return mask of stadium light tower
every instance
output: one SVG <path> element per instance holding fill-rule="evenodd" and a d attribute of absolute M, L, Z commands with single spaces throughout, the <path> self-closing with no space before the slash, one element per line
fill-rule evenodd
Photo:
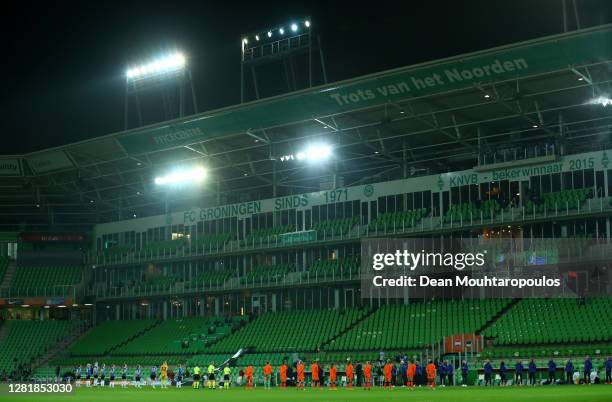
<path fill-rule="evenodd" d="M 320 68 L 320 76 L 319 83 L 327 83 L 326 71 L 321 47 L 320 38 L 313 33 L 314 25 L 309 17 L 290 21 L 286 24 L 241 35 L 241 102 L 245 102 L 248 95 L 246 89 L 247 69 L 251 70 L 251 80 L 253 87 L 253 94 L 256 100 L 260 98 L 260 88 L 256 71 L 256 66 L 264 66 L 271 67 L 272 63 L 281 63 L 283 68 L 288 90 L 293 91 L 313 86 L 316 79 L 313 68 L 314 57 L 318 50 Z M 300 77 L 299 73 L 303 70 L 295 67 L 296 62 L 307 63 L 307 77 Z"/>
<path fill-rule="evenodd" d="M 150 113 L 156 116 L 162 116 L 154 121 L 167 120 L 184 116 L 188 113 L 197 113 L 197 102 L 187 56 L 182 51 L 171 51 L 151 60 L 131 65 L 125 71 L 126 86 L 124 128 L 128 130 L 130 123 L 130 102 L 135 103 L 138 121 L 138 125 L 153 123 L 149 121 L 145 122 L 143 116 L 143 109 L 145 104 L 153 109 L 157 106 L 156 112 Z M 186 95 L 187 91 L 191 91 L 191 111 L 186 109 Z M 161 103 L 162 113 L 160 113 L 159 99 Z"/>

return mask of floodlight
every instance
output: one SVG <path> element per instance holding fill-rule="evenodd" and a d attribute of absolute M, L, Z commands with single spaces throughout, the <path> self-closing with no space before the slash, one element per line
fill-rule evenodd
<path fill-rule="evenodd" d="M 284 28 L 281 27 L 279 30 L 279 32 L 282 36 L 284 33 Z"/>
<path fill-rule="evenodd" d="M 163 73 L 168 73 L 181 70 L 185 67 L 186 59 L 184 55 L 180 52 L 176 52 L 172 54 L 152 61 L 137 67 L 129 68 L 126 72 L 126 77 L 129 79 L 144 78 L 145 76 Z"/>
<path fill-rule="evenodd" d="M 269 38 L 272 37 L 272 31 L 268 31 L 267 34 L 267 35 Z"/>
<path fill-rule="evenodd" d="M 293 23 L 292 25 L 291 23 L 291 30 L 294 32 L 296 32 L 298 28 L 297 24 Z"/>
<path fill-rule="evenodd" d="M 299 160 L 303 160 L 306 156 L 307 155 L 303 152 L 299 152 L 296 154 L 296 158 Z"/>
<path fill-rule="evenodd" d="M 243 38 L 243 44 L 246 44 L 244 45 L 248 44 L 248 39 L 247 38 Z"/>
<path fill-rule="evenodd" d="M 310 21 L 308 20 L 307 19 L 304 23 L 304 24 L 308 29 L 310 26 Z"/>
<path fill-rule="evenodd" d="M 203 167 L 194 167 L 196 168 L 185 170 L 177 170 L 170 173 L 164 176 L 156 177 L 154 181 L 156 185 L 170 185 L 183 184 L 189 182 L 199 182 L 206 176 L 206 172 Z"/>
<path fill-rule="evenodd" d="M 606 96 L 599 96 L 597 97 L 592 99 L 587 103 L 592 104 L 601 105 L 605 107 L 608 105 L 612 105 L 612 98 L 610 98 Z"/>
<path fill-rule="evenodd" d="M 321 145 L 317 145 L 308 147 L 306 151 L 307 158 L 311 161 L 315 161 L 319 160 L 326 159 L 331 155 L 331 146 L 323 144 Z"/>
<path fill-rule="evenodd" d="M 260 40 L 259 35 L 255 35 L 256 42 L 257 41 L 259 41 Z"/>

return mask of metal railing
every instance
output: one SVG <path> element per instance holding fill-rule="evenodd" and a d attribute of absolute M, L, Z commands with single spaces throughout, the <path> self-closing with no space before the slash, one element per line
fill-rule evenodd
<path fill-rule="evenodd" d="M 243 251 L 259 250 L 279 248 L 293 248 L 299 246 L 326 243 L 336 241 L 357 240 L 364 237 L 436 233 L 442 231 L 468 228 L 486 225 L 498 225 L 521 224 L 545 219 L 578 217 L 584 215 L 612 212 L 612 206 L 609 198 L 592 198 L 578 204 L 577 208 L 570 208 L 569 201 L 564 205 L 557 204 L 554 210 L 545 209 L 544 212 L 538 212 L 536 207 L 529 213 L 526 207 L 508 207 L 495 213 L 491 213 L 486 216 L 481 210 L 479 214 L 459 215 L 452 215 L 447 222 L 443 216 L 426 217 L 407 225 L 405 221 L 398 223 L 394 220 L 391 224 L 378 226 L 373 229 L 368 225 L 358 226 L 357 230 L 351 230 L 337 234 L 332 230 L 320 231 L 317 240 L 299 243 L 283 244 L 277 235 L 253 239 L 249 242 L 238 240 L 199 246 L 189 246 L 165 249 L 142 251 L 136 251 L 125 254 L 111 255 L 93 255 L 89 257 L 90 263 L 100 266 L 108 266 L 139 263 L 231 253 Z"/>

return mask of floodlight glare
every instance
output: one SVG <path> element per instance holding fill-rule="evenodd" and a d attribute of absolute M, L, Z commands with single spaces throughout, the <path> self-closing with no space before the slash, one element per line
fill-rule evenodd
<path fill-rule="evenodd" d="M 284 33 L 284 28 L 281 27 L 279 30 L 279 32 L 282 36 Z"/>
<path fill-rule="evenodd" d="M 272 37 L 272 33 L 273 32 L 269 31 L 268 30 L 267 35 L 269 38 Z"/>
<path fill-rule="evenodd" d="M 154 181 L 156 185 L 174 185 L 187 183 L 189 182 L 194 183 L 199 182 L 204 179 L 206 175 L 206 171 L 201 167 L 194 167 L 196 168 L 185 170 L 177 170 L 170 173 L 164 176 L 156 177 Z"/>
<path fill-rule="evenodd" d="M 299 152 L 296 154 L 296 158 L 299 160 L 303 160 L 306 156 L 307 155 L 303 152 Z"/>
<path fill-rule="evenodd" d="M 126 77 L 130 79 L 135 79 L 145 77 L 143 76 L 163 73 L 167 73 L 180 70 L 184 68 L 186 63 L 186 58 L 182 53 L 178 52 L 170 55 L 153 61 L 149 63 L 133 68 L 129 68 L 126 72 Z"/>
<path fill-rule="evenodd" d="M 243 39 L 243 44 L 248 44 L 248 39 L 246 38 Z"/>
<path fill-rule="evenodd" d="M 304 24 L 308 29 L 310 26 L 310 21 L 308 20 L 307 19 L 304 23 Z"/>
<path fill-rule="evenodd" d="M 307 158 L 311 161 L 316 161 L 326 159 L 331 155 L 331 146 L 323 144 L 321 145 L 317 145 L 308 147 L 306 151 Z"/>
<path fill-rule="evenodd" d="M 257 41 L 259 41 L 260 40 L 259 35 L 255 35 L 256 42 Z"/>
<path fill-rule="evenodd" d="M 609 105 L 612 105 L 612 98 L 610 98 L 606 96 L 599 96 L 597 97 L 592 99 L 587 103 L 591 104 L 600 105 L 605 107 Z"/>
<path fill-rule="evenodd" d="M 294 32 L 296 32 L 298 28 L 297 24 L 293 23 L 292 25 L 291 23 L 291 30 Z"/>

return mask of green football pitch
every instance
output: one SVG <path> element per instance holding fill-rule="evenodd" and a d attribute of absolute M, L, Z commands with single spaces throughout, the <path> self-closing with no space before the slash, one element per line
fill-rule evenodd
<path fill-rule="evenodd" d="M 486 388 L 480 387 L 458 388 L 438 388 L 434 391 L 423 388 L 412 390 L 402 389 L 365 391 L 360 389 L 347 390 L 311 389 L 300 391 L 293 389 L 278 389 L 266 390 L 260 388 L 248 391 L 242 388 L 236 388 L 228 390 L 195 390 L 190 388 L 176 389 L 99 389 L 78 388 L 70 395 L 0 395 L 0 401 L 49 402 L 59 401 L 76 402 L 82 401 L 91 402 L 119 402 L 123 401 L 134 402 L 210 401 L 229 402 L 269 402 L 273 401 L 294 402 L 380 402 L 410 401 L 419 402 L 463 402 L 530 402 L 561 402 L 565 401 L 580 402 L 612 402 L 612 385 L 594 385 L 592 386 L 541 386 L 533 388 Z"/>

